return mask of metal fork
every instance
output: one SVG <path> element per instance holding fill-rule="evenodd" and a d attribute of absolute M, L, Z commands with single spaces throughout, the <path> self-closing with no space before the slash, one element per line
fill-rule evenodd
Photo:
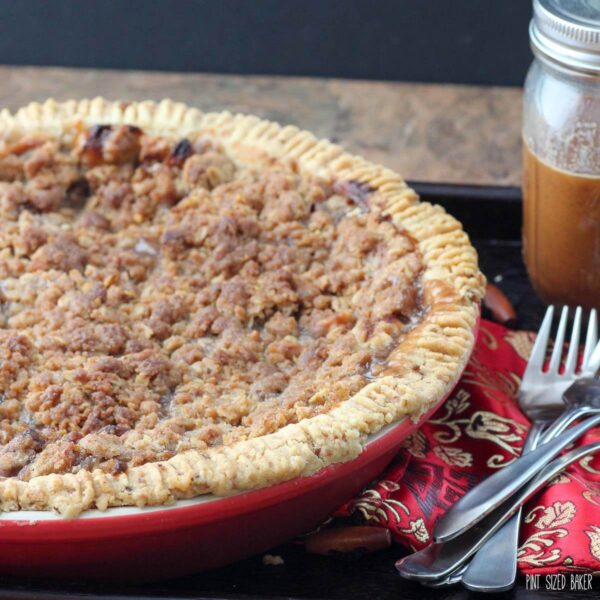
<path fill-rule="evenodd" d="M 519 460 L 535 464 L 536 468 L 531 478 L 512 495 L 508 497 L 482 520 L 478 521 L 461 535 L 447 542 L 436 542 L 421 550 L 398 561 L 396 567 L 400 575 L 406 579 L 435 583 L 452 574 L 470 559 L 516 512 L 527 501 L 549 481 L 574 462 L 600 450 L 600 442 L 579 446 L 557 458 L 559 452 L 594 426 L 600 425 L 600 415 L 595 415 L 585 420 Z M 578 381 L 571 386 L 569 394 L 582 394 L 600 397 L 600 379 L 586 378 L 582 384 Z M 549 452 L 553 459 L 546 461 Z"/>
<path fill-rule="evenodd" d="M 560 368 L 569 313 L 568 307 L 563 308 L 548 369 L 544 371 L 544 363 L 547 355 L 554 310 L 551 305 L 547 311 L 533 348 L 519 391 L 519 406 L 531 420 L 532 424 L 523 449 L 523 454 L 535 449 L 547 424 L 565 412 L 565 405 L 562 401 L 562 394 L 577 377 L 592 374 L 600 368 L 600 352 L 594 352 L 598 339 L 598 323 L 596 311 L 591 311 L 589 318 L 581 372 L 577 374 L 577 362 L 581 332 L 582 310 L 579 306 L 575 312 L 569 348 L 563 372 Z M 520 509 L 517 514 L 496 533 L 478 552 L 462 576 L 462 585 L 475 591 L 502 591 L 512 588 L 516 577 L 518 537 L 521 514 Z M 456 575 L 447 578 L 456 583 Z M 555 434 L 560 432 L 560 428 L 554 428 Z"/>
<path fill-rule="evenodd" d="M 593 364 L 590 360 L 598 343 L 598 319 L 596 309 L 590 312 L 583 356 L 581 372 L 577 374 L 577 366 L 581 331 L 582 307 L 576 307 L 568 352 L 562 373 L 560 368 L 570 307 L 563 307 L 547 372 L 543 370 L 548 351 L 550 335 L 555 308 L 551 305 L 547 310 L 535 342 L 519 391 L 519 404 L 521 409 L 532 421 L 532 425 L 539 425 L 555 419 L 566 409 L 561 397 L 576 377 L 594 374 L 600 366 L 600 361 L 595 354 Z"/>
<path fill-rule="evenodd" d="M 498 472 L 464 497 L 468 501 L 462 503 L 452 521 L 445 526 L 445 543 L 438 542 L 419 552 L 398 562 L 396 566 L 403 577 L 417 580 L 432 587 L 441 587 L 462 581 L 468 569 L 463 567 L 466 561 L 485 546 L 515 512 L 520 504 L 516 501 L 528 488 L 537 489 L 543 482 L 537 474 L 542 465 L 548 465 L 541 471 L 547 473 L 564 467 L 563 459 L 576 460 L 572 451 L 550 462 L 559 452 L 591 427 L 600 424 L 600 416 L 597 403 L 599 381 L 588 377 L 600 368 L 600 346 L 597 342 L 597 314 L 591 314 L 584 354 L 585 363 L 580 373 L 576 373 L 578 348 L 581 330 L 581 310 L 576 310 L 570 350 L 567 355 L 565 369 L 560 373 L 560 365 L 568 319 L 568 309 L 563 311 L 549 368 L 544 374 L 543 366 L 547 350 L 553 311 L 547 314 L 535 344 L 520 400 L 526 413 L 530 409 L 535 421 L 542 421 L 533 429 L 541 430 L 546 420 L 561 414 L 543 436 L 544 445 L 505 469 Z M 502 551 L 495 542 L 489 545 L 497 550 L 482 564 L 491 566 L 492 582 L 485 579 L 482 585 L 472 586 L 479 591 L 500 591 L 512 586 L 511 574 L 516 571 L 518 523 L 515 519 L 514 537 Z M 586 414 L 595 414 L 556 439 L 550 440 L 549 434 L 557 436 L 574 420 Z M 575 454 L 599 451 L 600 443 L 578 448 Z M 549 385 L 543 387 L 554 393 L 554 397 L 542 398 L 539 389 L 547 381 Z M 569 408 L 565 411 L 566 404 L 558 400 L 566 389 L 570 392 Z M 508 574 L 502 581 L 492 579 L 506 565 Z M 590 396 L 585 385 L 593 386 L 596 392 Z M 505 514 L 501 522 L 493 516 L 499 513 Z M 503 512 L 507 506 L 513 506 L 509 514 Z M 511 566 L 509 562 L 512 552 L 514 559 Z M 534 447 L 534 441 L 529 441 L 529 446 Z"/>

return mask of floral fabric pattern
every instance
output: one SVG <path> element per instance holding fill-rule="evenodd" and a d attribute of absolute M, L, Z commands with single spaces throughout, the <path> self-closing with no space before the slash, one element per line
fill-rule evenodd
<path fill-rule="evenodd" d="M 452 395 L 419 430 L 411 435 L 378 481 L 374 482 L 357 497 L 346 503 L 336 514 L 341 516 L 358 513 L 365 522 L 390 529 L 395 541 L 413 550 L 421 549 L 431 543 L 434 523 L 450 506 L 483 478 L 514 461 L 519 455 L 530 423 L 518 407 L 518 389 L 535 336 L 531 333 L 510 331 L 491 322 L 482 321 L 475 350 L 467 368 Z M 519 568 L 522 573 L 539 574 L 568 571 L 600 573 L 600 455 L 586 457 L 558 476 L 528 502 L 524 509 L 519 552 Z M 578 441 L 578 445 L 600 440 L 600 429 L 595 429 Z"/>

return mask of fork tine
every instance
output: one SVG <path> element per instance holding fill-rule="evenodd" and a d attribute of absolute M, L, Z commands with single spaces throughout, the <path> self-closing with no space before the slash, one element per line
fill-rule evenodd
<path fill-rule="evenodd" d="M 538 333 L 524 374 L 523 379 L 530 377 L 535 373 L 542 371 L 547 351 L 548 342 L 554 314 L 554 308 L 551 304 L 547 309 L 541 326 Z"/>
<path fill-rule="evenodd" d="M 586 373 L 591 375 L 595 375 L 600 368 L 600 343 L 598 343 L 592 353 L 588 362 L 584 364 Z"/>
<path fill-rule="evenodd" d="M 598 342 L 598 319 L 596 310 L 592 309 L 589 316 L 586 340 L 583 357 L 583 365 L 587 365 L 592 353 Z"/>
<path fill-rule="evenodd" d="M 568 353 L 565 365 L 564 375 L 573 375 L 576 371 L 579 349 L 579 343 L 581 330 L 582 308 L 583 307 L 579 306 L 576 308 Z"/>
<path fill-rule="evenodd" d="M 558 373 L 564 348 L 564 342 L 569 310 L 567 306 L 564 306 L 562 310 L 558 328 L 554 342 L 554 346 L 548 370 L 548 373 Z"/>

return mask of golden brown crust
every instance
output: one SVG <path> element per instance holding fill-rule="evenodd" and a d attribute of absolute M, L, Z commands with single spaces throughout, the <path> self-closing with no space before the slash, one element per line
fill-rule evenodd
<path fill-rule="evenodd" d="M 170 101 L 134 103 L 110 102 L 100 99 L 29 105 L 13 115 L 4 110 L 0 115 L 0 135 L 7 140 L 31 131 L 44 130 L 57 135 L 72 127 L 102 123 L 125 123 L 142 127 L 147 133 L 184 135 L 199 130 L 210 131 L 223 145 L 232 159 L 244 164 L 268 158 L 295 158 L 301 170 L 343 181 L 359 182 L 385 199 L 385 210 L 394 222 L 406 229 L 418 244 L 425 268 L 422 278 L 424 304 L 429 308 L 426 317 L 398 346 L 388 359 L 385 374 L 327 413 L 297 422 L 267 435 L 200 452 L 196 450 L 185 451 L 167 461 L 148 463 L 115 475 L 98 470 L 40 476 L 24 481 L 10 478 L 0 481 L 0 510 L 54 509 L 66 517 L 76 517 L 82 510 L 114 506 L 163 504 L 205 493 L 224 494 L 267 486 L 299 476 L 307 476 L 332 463 L 350 460 L 360 453 L 368 436 L 407 415 L 416 418 L 443 397 L 455 383 L 471 351 L 479 301 L 484 291 L 484 279 L 478 269 L 476 254 L 460 224 L 439 207 L 422 202 L 396 173 L 345 152 L 339 147 L 294 127 L 285 127 L 250 116 L 203 112 Z"/>

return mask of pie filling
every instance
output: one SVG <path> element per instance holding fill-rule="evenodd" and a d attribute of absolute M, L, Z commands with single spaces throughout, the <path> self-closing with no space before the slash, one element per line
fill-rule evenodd
<path fill-rule="evenodd" d="M 167 459 L 188 448 L 202 450 L 261 435 L 327 411 L 353 395 L 384 370 L 389 353 L 424 316 L 419 291 L 423 265 L 415 241 L 385 214 L 380 196 L 357 182 L 327 180 L 300 173 L 293 161 L 266 160 L 236 164 L 208 132 L 184 139 L 149 136 L 137 127 L 100 125 L 54 138 L 46 134 L 30 135 L 0 148 L 0 476 L 28 480 L 35 476 L 97 468 L 114 474 L 140 464 Z"/>

